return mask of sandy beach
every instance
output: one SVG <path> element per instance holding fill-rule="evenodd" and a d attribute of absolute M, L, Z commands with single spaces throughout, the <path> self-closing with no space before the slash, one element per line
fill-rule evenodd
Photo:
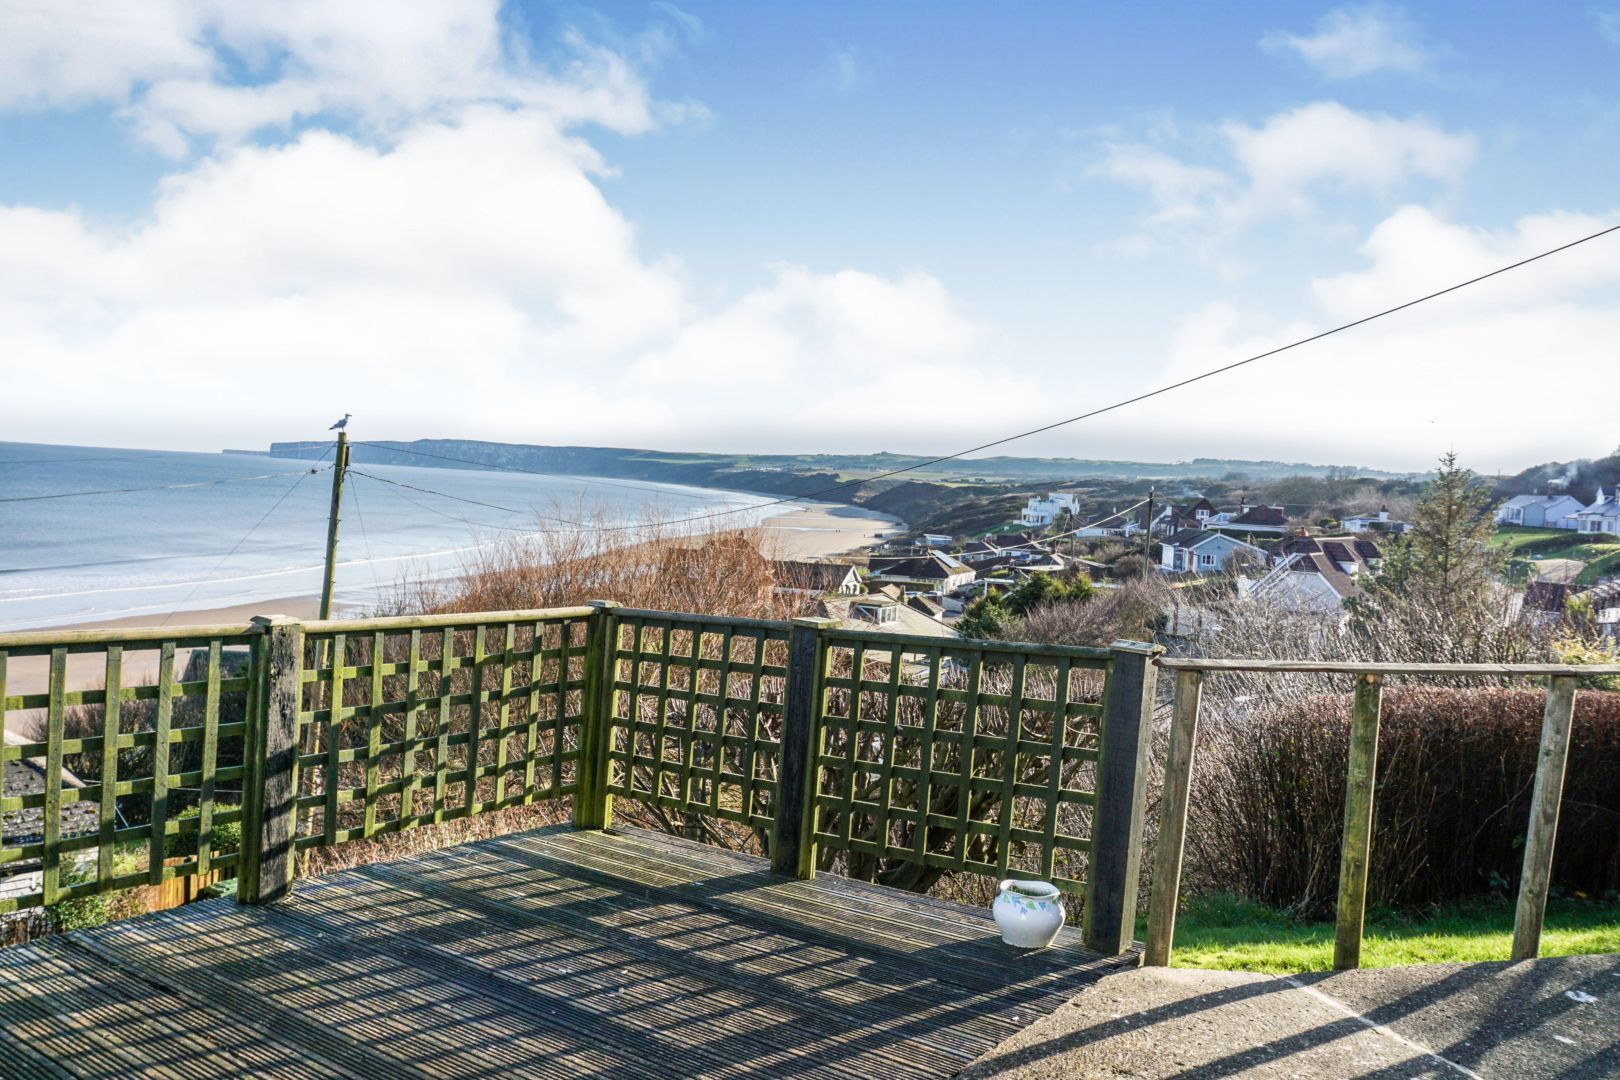
<path fill-rule="evenodd" d="M 787 559 L 827 558 L 860 551 L 904 525 L 897 519 L 853 506 L 818 504 L 774 516 L 762 523 L 769 557 Z M 220 626 L 246 624 L 255 616 L 280 614 L 310 621 L 318 616 L 319 597 L 303 596 L 213 608 L 198 608 L 179 612 L 160 623 L 175 628 L 203 625 Z M 48 657 L 11 657 L 6 670 L 5 695 L 12 696 L 45 692 L 48 676 Z M 69 657 L 68 687 L 76 689 L 102 685 L 101 656 Z M 157 679 L 158 654 L 154 649 L 126 652 L 122 671 L 127 682 Z M 139 616 L 52 627 L 59 630 L 122 629 L 142 628 L 160 624 L 151 616 Z M 30 714 L 6 714 L 6 734 L 15 739 L 20 731 L 31 732 L 36 719 Z M 339 609 L 335 615 L 351 614 Z"/>

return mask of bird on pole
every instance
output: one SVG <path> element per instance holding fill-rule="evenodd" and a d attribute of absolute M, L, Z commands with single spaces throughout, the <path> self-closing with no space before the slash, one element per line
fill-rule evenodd
<path fill-rule="evenodd" d="M 340 431 L 345 430 L 349 420 L 353 414 L 345 413 L 343 417 L 332 425 L 328 430 L 335 430 Z"/>

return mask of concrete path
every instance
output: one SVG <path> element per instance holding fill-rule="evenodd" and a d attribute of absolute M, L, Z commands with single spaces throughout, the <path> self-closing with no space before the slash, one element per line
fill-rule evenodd
<path fill-rule="evenodd" d="M 1183 969 L 1143 969 L 1109 976 L 978 1061 L 964 1077 L 1112 1077 L 1620 1077 L 1620 955 L 1555 958 L 1526 963 L 1445 964 L 1283 977 Z"/>

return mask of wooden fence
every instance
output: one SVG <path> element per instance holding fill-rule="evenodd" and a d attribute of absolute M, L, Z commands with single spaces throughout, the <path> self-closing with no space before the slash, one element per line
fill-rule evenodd
<path fill-rule="evenodd" d="M 1153 967 L 1170 964 L 1197 740 L 1202 684 L 1206 673 L 1233 672 L 1279 673 L 1340 673 L 1354 676 L 1354 703 L 1351 724 L 1338 889 L 1334 965 L 1339 970 L 1359 967 L 1366 905 L 1383 681 L 1391 676 L 1546 677 L 1548 690 L 1515 916 L 1512 957 L 1516 960 L 1538 957 L 1559 815 L 1578 677 L 1620 674 L 1620 665 L 1319 663 L 1306 661 L 1159 659 L 1157 666 L 1175 673 L 1174 702 L 1164 774 L 1143 964 Z"/>
<path fill-rule="evenodd" d="M 636 610 L 601 601 L 579 608 L 307 623 L 271 616 L 245 626 L 0 636 L 0 713 L 39 710 L 45 717 L 45 741 L 4 747 L 3 760 L 35 762 L 47 778 L 43 792 L 0 796 L 0 810 L 42 812 L 45 835 L 21 843 L 0 837 L 0 864 L 39 859 L 45 869 L 43 889 L 7 902 L 0 912 L 137 884 L 236 870 L 240 902 L 272 902 L 292 888 L 297 852 L 545 800 L 571 799 L 576 827 L 607 828 L 615 797 L 752 827 L 779 872 L 808 877 L 836 861 L 909 873 L 900 883 L 919 888 L 942 872 L 1045 878 L 1084 898 L 1085 939 L 1096 949 L 1119 953 L 1131 944 L 1156 649 L 1126 642 L 1101 651 L 840 630 L 830 620 L 767 621 Z M 7 659 L 48 656 L 46 692 L 5 696 Z M 67 656 L 94 653 L 116 692 L 68 691 Z M 155 684 L 124 686 L 119 659 L 129 649 L 157 650 Z M 61 807 L 79 800 L 97 803 L 100 830 L 61 836 Z M 96 847 L 99 861 L 93 880 L 63 882 L 63 856 Z M 142 839 L 151 853 L 140 873 L 114 873 L 115 848 Z M 241 852 L 212 851 L 214 827 L 241 821 Z M 74 788 L 63 777 L 92 761 L 97 782 Z M 173 794 L 183 789 L 197 815 L 177 818 Z M 123 825 L 118 816 L 138 803 L 145 822 Z M 178 768 L 168 750 L 197 745 Z M 176 835 L 190 844 L 172 866 Z M 154 704 L 133 717 L 129 702 Z"/>

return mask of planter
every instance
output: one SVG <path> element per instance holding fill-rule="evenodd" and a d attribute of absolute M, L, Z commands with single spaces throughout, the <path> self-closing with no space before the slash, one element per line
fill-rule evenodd
<path fill-rule="evenodd" d="M 1003 941 L 1018 948 L 1035 949 L 1049 947 L 1062 927 L 1065 919 L 1060 891 L 1054 885 L 1045 882 L 1008 879 L 1000 883 L 999 892 L 992 906 L 993 916 L 1001 932 Z"/>

